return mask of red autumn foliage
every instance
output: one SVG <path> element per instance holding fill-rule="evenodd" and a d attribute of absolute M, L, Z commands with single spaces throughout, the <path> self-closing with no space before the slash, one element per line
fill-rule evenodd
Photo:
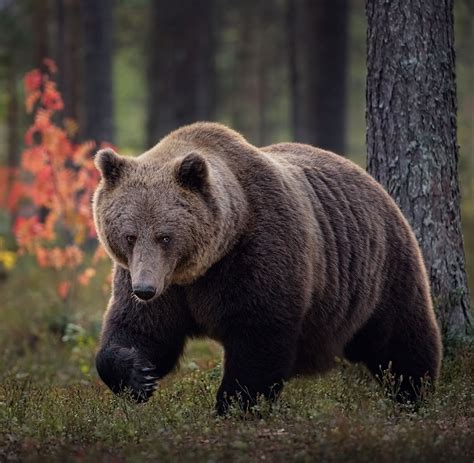
<path fill-rule="evenodd" d="M 74 143 L 71 138 L 78 126 L 71 121 L 64 121 L 65 129 L 57 124 L 57 112 L 63 110 L 64 104 L 53 77 L 57 70 L 55 63 L 48 58 L 44 62 L 47 72 L 42 74 L 37 68 L 26 74 L 24 81 L 26 111 L 33 114 L 33 121 L 25 135 L 25 148 L 22 154 L 20 168 L 16 175 L 9 194 L 2 197 L 8 208 L 19 211 L 13 230 L 21 253 L 32 253 L 41 267 L 49 267 L 58 270 L 71 270 L 69 280 L 62 281 L 58 288 L 58 295 L 65 300 L 71 286 L 76 282 L 86 286 L 96 272 L 84 264 L 84 250 L 86 246 L 94 251 L 94 261 L 105 255 L 97 241 L 92 218 L 91 200 L 99 175 L 93 164 L 93 153 L 96 147 L 94 142 Z M 0 172 L 0 177 L 5 173 Z"/>
<path fill-rule="evenodd" d="M 35 91 L 40 89 L 42 82 L 42 77 L 41 73 L 38 69 L 34 69 L 26 74 L 24 78 L 24 82 L 25 90 L 27 93 L 31 93 Z"/>

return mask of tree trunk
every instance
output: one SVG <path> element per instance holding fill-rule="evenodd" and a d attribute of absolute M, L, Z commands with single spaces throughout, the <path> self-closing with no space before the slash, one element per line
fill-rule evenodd
<path fill-rule="evenodd" d="M 16 86 L 17 80 L 17 76 L 14 58 L 12 57 L 7 69 L 6 81 L 7 99 L 6 107 L 7 115 L 7 123 L 8 133 L 7 137 L 8 141 L 7 148 L 8 149 L 7 162 L 8 167 L 13 168 L 17 167 L 20 155 L 19 150 L 19 111 L 18 94 Z"/>
<path fill-rule="evenodd" d="M 58 74 L 59 86 L 64 102 L 64 109 L 63 114 L 65 118 L 73 119 L 78 123 L 80 115 L 80 110 L 82 75 L 81 57 L 80 53 L 81 49 L 81 21 L 80 0 L 56 0 L 56 19 L 57 27 L 56 32 L 57 38 L 56 42 L 57 50 L 57 56 L 56 60 L 59 70 Z"/>
<path fill-rule="evenodd" d="M 19 163 L 20 157 L 19 134 L 19 106 L 17 84 L 18 77 L 17 72 L 17 67 L 14 52 L 7 58 L 6 80 L 5 84 L 7 98 L 6 103 L 7 135 L 7 151 L 8 182 L 6 190 L 7 194 L 11 189 L 16 176 L 15 173 Z M 12 225 L 16 218 L 16 208 L 10 211 L 10 221 Z M 0 201 L 4 199 L 0 197 Z"/>
<path fill-rule="evenodd" d="M 232 126 L 259 147 L 264 144 L 264 131 L 265 123 L 264 104 L 265 98 L 264 93 L 265 89 L 262 82 L 263 74 L 263 58 L 261 54 L 261 44 L 262 40 L 260 27 L 261 17 L 262 0 L 245 0 L 240 2 L 235 11 L 235 24 L 236 38 L 234 54 L 234 75 L 232 93 Z"/>
<path fill-rule="evenodd" d="M 32 2 L 32 8 L 33 12 L 32 17 L 32 25 L 34 33 L 33 62 L 35 67 L 45 71 L 43 60 L 49 56 L 49 31 L 48 29 L 50 16 L 49 5 L 49 0 L 45 0 L 43 1 L 38 1 Z"/>
<path fill-rule="evenodd" d="M 312 144 L 341 154 L 345 152 L 347 48 L 349 0 L 288 0 L 287 22 L 291 94 L 292 94 L 291 111 L 294 136 L 296 141 Z"/>
<path fill-rule="evenodd" d="M 453 31 L 452 0 L 421 0 L 381 2 L 377 0 L 368 0 L 366 6 L 368 26 L 367 128 L 368 170 L 386 189 L 399 205 L 413 227 L 422 249 L 431 283 L 432 292 L 443 333 L 459 334 L 466 333 L 470 325 L 470 309 L 460 217 L 460 196 L 458 178 L 458 149 L 456 137 L 456 104 L 454 40 Z"/>
<path fill-rule="evenodd" d="M 226 58 L 231 62 L 232 85 L 230 87 L 232 125 L 253 143 L 260 146 L 275 142 L 278 138 L 287 140 L 285 133 L 288 129 L 287 101 L 288 79 L 287 59 L 285 54 L 286 38 L 282 33 L 285 29 L 285 2 L 268 2 L 264 0 L 243 0 L 237 4 L 229 1 L 229 15 L 230 29 L 233 33 L 233 39 Z"/>
<path fill-rule="evenodd" d="M 105 141 L 114 142 L 114 127 L 112 66 L 113 50 L 113 12 L 114 0 L 81 0 L 84 44 L 84 120 L 82 124 L 84 137 L 99 142 Z"/>
<path fill-rule="evenodd" d="M 287 34 L 288 44 L 287 48 L 288 56 L 289 78 L 290 94 L 290 121 L 293 131 L 293 137 L 296 141 L 305 139 L 302 132 L 303 122 L 301 118 L 303 111 L 299 104 L 304 102 L 301 93 L 302 87 L 300 83 L 300 67 L 299 65 L 300 59 L 297 59 L 298 43 L 302 42 L 302 36 L 297 39 L 297 35 L 301 34 L 301 24 L 296 22 L 301 20 L 301 15 L 296 13 L 296 0 L 287 0 Z"/>
<path fill-rule="evenodd" d="M 176 0 L 172 2 L 165 0 L 152 0 L 150 16 L 150 36 L 148 54 L 149 59 L 148 72 L 148 83 L 149 93 L 147 113 L 147 142 L 149 146 L 156 144 L 160 138 L 178 127 L 200 120 L 211 119 L 214 111 L 214 96 L 215 80 L 214 61 L 215 37 L 214 2 L 211 0 L 203 2 L 196 0 Z"/>

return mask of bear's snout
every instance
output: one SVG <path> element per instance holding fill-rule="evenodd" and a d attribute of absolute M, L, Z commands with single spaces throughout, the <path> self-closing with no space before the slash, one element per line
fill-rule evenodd
<path fill-rule="evenodd" d="M 133 292 L 138 298 L 142 300 L 147 301 L 151 299 L 155 296 L 156 292 L 156 288 L 155 288 L 151 286 L 146 286 L 138 285 L 133 287 Z"/>

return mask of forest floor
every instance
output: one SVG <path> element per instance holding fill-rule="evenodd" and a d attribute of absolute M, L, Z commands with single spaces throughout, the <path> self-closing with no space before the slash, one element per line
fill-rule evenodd
<path fill-rule="evenodd" d="M 212 342 L 194 341 L 189 344 L 180 369 L 161 382 L 153 398 L 144 405 L 133 405 L 125 397 L 114 397 L 99 380 L 92 365 L 102 310 L 107 300 L 107 291 L 95 279 L 89 287 L 77 289 L 73 304 L 66 308 L 56 295 L 54 273 L 38 269 L 23 260 L 0 286 L 0 461 L 117 462 L 167 461 L 174 462 L 260 461 L 389 462 L 474 462 L 474 353 L 472 345 L 464 344 L 447 349 L 441 377 L 436 391 L 427 404 L 417 412 L 410 407 L 400 407 L 383 395 L 380 387 L 363 368 L 341 361 L 335 370 L 323 377 L 295 379 L 289 382 L 276 406 L 270 411 L 264 402 L 260 406 L 260 418 L 246 419 L 235 411 L 229 418 L 217 418 L 213 413 L 214 397 L 221 374 L 221 349 Z"/>

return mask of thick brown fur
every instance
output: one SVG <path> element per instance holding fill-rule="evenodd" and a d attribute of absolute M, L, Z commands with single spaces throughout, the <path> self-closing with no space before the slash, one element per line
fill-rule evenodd
<path fill-rule="evenodd" d="M 98 153 L 96 162 L 103 178 L 94 198 L 94 215 L 99 236 L 115 263 L 112 297 L 105 318 L 97 366 L 100 376 L 116 393 L 128 386 L 139 400 L 149 398 L 157 380 L 175 367 L 188 337 L 207 336 L 220 342 L 225 350 L 223 379 L 217 395 L 217 411 L 224 414 L 229 400 L 238 396 L 248 405 L 255 403 L 256 394 L 275 397 L 286 380 L 298 374 L 321 373 L 333 367 L 336 356 L 363 363 L 376 375 L 391 365 L 392 372 L 402 380 L 400 396 L 414 398 L 422 386 L 421 378 L 429 377 L 434 382 L 438 376 L 441 358 L 440 336 L 430 298 L 429 286 L 421 254 L 412 230 L 394 202 L 376 181 L 353 163 L 333 153 L 302 144 L 284 143 L 258 149 L 247 142 L 241 135 L 219 124 L 198 123 L 176 130 L 150 150 L 135 159 L 120 157 L 108 149 Z M 133 296 L 146 286 L 156 296 L 145 302 Z"/>

